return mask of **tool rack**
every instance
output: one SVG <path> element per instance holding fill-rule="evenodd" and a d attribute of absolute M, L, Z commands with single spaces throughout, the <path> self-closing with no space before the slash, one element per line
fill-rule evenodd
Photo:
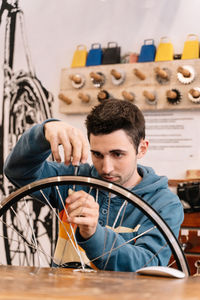
<path fill-rule="evenodd" d="M 135 104 L 143 111 L 172 110 L 196 110 L 200 108 L 200 59 L 194 59 L 192 60 L 179 60 L 156 62 L 118 64 L 103 65 L 77 68 L 65 68 L 61 70 L 60 90 L 58 96 L 59 100 L 59 109 L 61 113 L 70 114 L 84 114 L 89 112 L 93 106 L 110 97 L 132 101 Z"/>

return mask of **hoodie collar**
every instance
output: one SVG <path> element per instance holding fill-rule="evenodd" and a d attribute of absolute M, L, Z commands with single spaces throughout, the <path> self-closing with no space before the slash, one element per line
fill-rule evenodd
<path fill-rule="evenodd" d="M 142 179 L 139 184 L 132 188 L 131 191 L 136 194 L 140 196 L 144 194 L 150 193 L 154 193 L 156 189 L 157 190 L 163 188 L 167 188 L 168 186 L 168 181 L 167 177 L 163 176 L 158 176 L 151 167 L 149 167 L 138 164 L 137 167 L 139 175 L 143 178 Z M 93 165 L 91 172 L 92 177 L 99 178 L 97 179 L 102 179 L 99 175 L 97 171 Z"/>

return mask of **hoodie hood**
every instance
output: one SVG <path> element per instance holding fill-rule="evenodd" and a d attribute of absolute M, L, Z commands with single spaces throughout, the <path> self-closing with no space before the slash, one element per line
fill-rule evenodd
<path fill-rule="evenodd" d="M 138 172 L 139 174 L 142 178 L 141 182 L 131 190 L 139 196 L 141 196 L 148 193 L 150 194 L 161 189 L 164 189 L 168 187 L 168 178 L 165 176 L 159 176 L 155 174 L 154 170 L 150 167 L 139 165 L 136 167 L 138 168 Z"/>

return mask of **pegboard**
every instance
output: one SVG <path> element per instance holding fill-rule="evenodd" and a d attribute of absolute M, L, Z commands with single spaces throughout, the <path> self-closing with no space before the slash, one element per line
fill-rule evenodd
<path fill-rule="evenodd" d="M 144 111 L 161 110 L 187 110 L 200 109 L 200 59 L 192 60 L 179 60 L 160 62 L 102 65 L 88 67 L 61 69 L 60 92 L 58 96 L 59 100 L 59 112 L 69 114 L 79 114 L 88 113 L 94 105 L 99 103 L 98 97 L 102 95 L 101 91 L 103 91 L 103 95 L 109 97 L 114 97 L 120 99 L 125 99 L 126 97 Z"/>

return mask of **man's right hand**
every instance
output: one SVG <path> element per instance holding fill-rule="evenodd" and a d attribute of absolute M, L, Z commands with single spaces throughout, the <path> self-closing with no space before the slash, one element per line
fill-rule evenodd
<path fill-rule="evenodd" d="M 88 144 L 87 140 L 83 134 L 80 130 L 67 124 L 67 123 L 60 121 L 51 121 L 46 123 L 45 123 L 44 127 L 45 135 L 46 140 L 50 143 L 51 148 L 54 158 L 57 162 L 61 162 L 61 157 L 59 151 L 59 145 L 62 145 L 64 152 L 64 161 L 67 166 L 71 163 L 74 165 L 78 165 L 80 163 L 86 163 L 88 156 Z"/>

